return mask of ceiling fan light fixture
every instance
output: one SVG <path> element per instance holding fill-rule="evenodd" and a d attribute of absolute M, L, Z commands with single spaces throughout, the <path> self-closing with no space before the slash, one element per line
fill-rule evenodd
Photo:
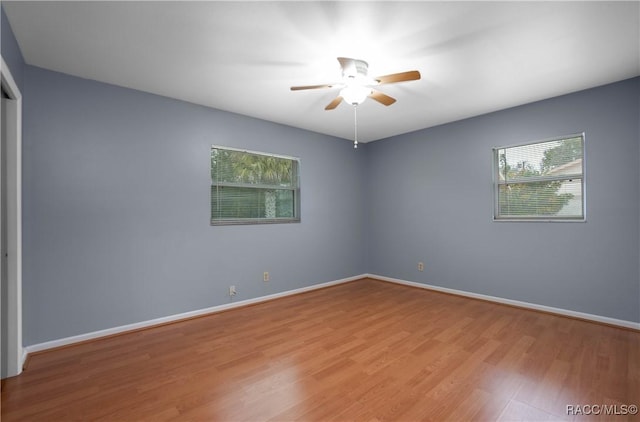
<path fill-rule="evenodd" d="M 358 105 L 365 101 L 366 98 L 372 93 L 372 89 L 368 87 L 364 86 L 356 85 L 349 85 L 344 88 L 340 91 L 340 95 L 346 103 L 353 105 Z"/>

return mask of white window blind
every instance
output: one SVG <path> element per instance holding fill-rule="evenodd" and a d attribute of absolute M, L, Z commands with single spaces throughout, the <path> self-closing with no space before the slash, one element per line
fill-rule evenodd
<path fill-rule="evenodd" d="M 295 158 L 257 152 L 238 150 L 224 147 L 212 146 L 211 153 L 211 225 L 300 222 L 299 160 Z"/>
<path fill-rule="evenodd" d="M 494 149 L 494 189 L 495 195 L 494 220 L 584 220 L 584 133 L 523 145 Z"/>

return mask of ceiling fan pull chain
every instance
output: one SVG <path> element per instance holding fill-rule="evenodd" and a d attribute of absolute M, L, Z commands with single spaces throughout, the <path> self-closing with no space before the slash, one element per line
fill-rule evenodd
<path fill-rule="evenodd" d="M 357 128 L 357 104 L 355 104 L 353 105 L 354 109 L 354 149 L 357 149 L 358 147 Z"/>

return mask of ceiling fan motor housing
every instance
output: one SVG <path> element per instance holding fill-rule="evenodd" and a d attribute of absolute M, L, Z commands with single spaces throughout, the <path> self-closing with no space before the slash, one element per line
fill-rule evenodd
<path fill-rule="evenodd" d="M 363 78 L 367 76 L 368 70 L 368 64 L 365 60 L 353 59 L 348 64 L 348 65 L 343 67 L 343 77 L 350 78 L 362 77 Z"/>

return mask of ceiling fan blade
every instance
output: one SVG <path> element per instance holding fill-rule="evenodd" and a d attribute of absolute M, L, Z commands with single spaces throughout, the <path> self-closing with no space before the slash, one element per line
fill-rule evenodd
<path fill-rule="evenodd" d="M 325 108 L 325 110 L 332 110 L 336 108 L 340 103 L 342 101 L 342 97 L 341 96 L 337 96 L 334 100 L 329 103 Z"/>
<path fill-rule="evenodd" d="M 377 101 L 386 106 L 388 106 L 396 102 L 396 99 L 385 94 L 379 91 L 373 90 L 369 97 L 376 101 Z"/>
<path fill-rule="evenodd" d="M 410 71 L 398 73 L 375 77 L 374 79 L 380 83 L 378 84 L 384 84 L 402 82 L 406 81 L 419 80 L 421 77 L 420 72 L 416 70 L 412 70 L 414 71 Z"/>
<path fill-rule="evenodd" d="M 336 85 L 334 84 L 321 84 L 323 85 L 318 85 L 298 86 L 292 86 L 290 89 L 293 91 L 301 90 L 318 89 L 331 88 Z"/>

